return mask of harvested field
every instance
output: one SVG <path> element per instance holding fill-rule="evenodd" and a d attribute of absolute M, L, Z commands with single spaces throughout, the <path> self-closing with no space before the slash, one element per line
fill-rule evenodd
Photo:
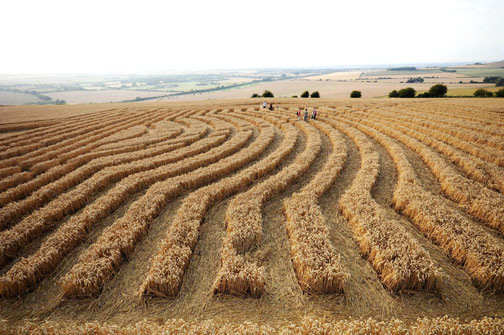
<path fill-rule="evenodd" d="M 499 99 L 376 99 L 356 100 L 274 99 L 275 111 L 259 109 L 257 99 L 65 106 L 47 107 L 0 107 L 0 334 L 278 334 L 503 334 L 504 328 L 504 106 Z M 297 121 L 296 110 L 317 107 L 317 120 Z"/>

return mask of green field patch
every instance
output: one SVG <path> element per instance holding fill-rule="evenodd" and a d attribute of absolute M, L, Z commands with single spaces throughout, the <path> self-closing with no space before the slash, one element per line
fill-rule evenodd
<path fill-rule="evenodd" d="M 476 68 L 454 68 L 457 72 L 455 73 L 457 73 L 471 77 L 477 77 L 496 76 L 503 76 L 504 78 L 504 68 L 480 68 L 482 69 Z"/>

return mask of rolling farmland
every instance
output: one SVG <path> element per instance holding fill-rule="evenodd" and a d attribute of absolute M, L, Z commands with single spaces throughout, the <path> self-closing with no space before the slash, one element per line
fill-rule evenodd
<path fill-rule="evenodd" d="M 446 334 L 504 334 L 504 105 L 497 99 L 424 99 L 378 100 L 274 99 L 275 111 L 258 108 L 259 100 L 247 99 L 204 102 L 162 102 L 56 107 L 0 107 L 0 334 L 149 334 L 154 333 L 203 334 Z M 317 120 L 298 121 L 295 112 L 300 108 L 318 108 Z"/>

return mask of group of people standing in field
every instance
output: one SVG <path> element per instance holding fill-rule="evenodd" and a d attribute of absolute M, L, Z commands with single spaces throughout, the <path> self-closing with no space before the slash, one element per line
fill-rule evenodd
<path fill-rule="evenodd" d="M 305 108 L 303 112 L 303 109 L 301 108 L 300 107 L 298 111 L 296 111 L 296 115 L 298 119 L 298 122 L 302 117 L 304 121 L 308 122 L 309 113 L 308 108 Z M 317 112 L 316 108 L 314 106 L 313 109 L 311 113 L 311 119 L 316 120 Z M 262 108 L 268 108 L 268 104 L 265 100 L 261 105 Z M 270 103 L 269 106 L 269 111 L 273 111 L 274 108 L 272 103 Z"/>
<path fill-rule="evenodd" d="M 301 120 L 301 116 L 303 119 L 303 121 L 308 122 L 308 114 L 309 116 L 308 108 L 305 108 L 303 112 L 303 109 L 301 108 L 296 112 L 297 118 L 298 116 L 298 121 Z M 316 120 L 317 112 L 316 108 L 314 107 L 311 114 L 311 119 Z"/>

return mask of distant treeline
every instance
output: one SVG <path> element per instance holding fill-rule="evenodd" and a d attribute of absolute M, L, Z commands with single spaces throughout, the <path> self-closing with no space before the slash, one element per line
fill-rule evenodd
<path fill-rule="evenodd" d="M 416 67 L 412 66 L 410 67 L 397 67 L 386 69 L 389 71 L 416 71 L 417 69 Z"/>

